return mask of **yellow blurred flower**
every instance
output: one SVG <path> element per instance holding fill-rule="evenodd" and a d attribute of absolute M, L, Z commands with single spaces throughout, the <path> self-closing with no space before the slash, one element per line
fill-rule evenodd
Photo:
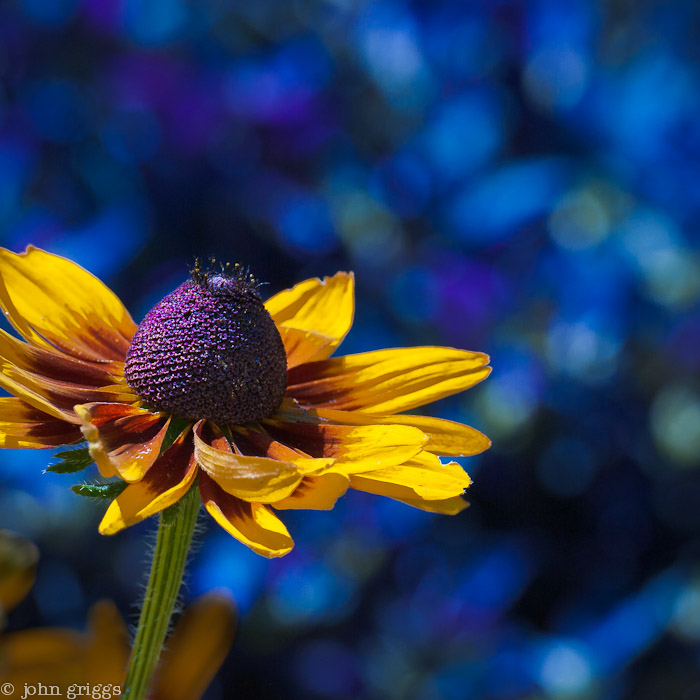
<path fill-rule="evenodd" d="M 0 637 L 0 680 L 3 684 L 3 697 L 22 698 L 25 694 L 25 685 L 35 689 L 42 685 L 60 689 L 60 694 L 52 689 L 54 695 L 67 698 L 70 688 L 89 687 L 90 691 L 81 697 L 90 697 L 99 690 L 99 697 L 120 697 L 119 691 L 125 679 L 130 650 L 128 628 L 113 603 L 105 600 L 97 603 L 91 608 L 85 633 L 63 628 L 39 628 L 7 633 Z M 227 596 L 214 592 L 201 597 L 190 605 L 180 619 L 166 643 L 149 695 L 152 700 L 199 700 L 226 657 L 233 641 L 235 626 L 234 605 Z M 32 544 L 11 533 L 0 531 L 0 588 L 4 608 L 7 612 L 24 598 L 33 582 L 38 552 Z"/>

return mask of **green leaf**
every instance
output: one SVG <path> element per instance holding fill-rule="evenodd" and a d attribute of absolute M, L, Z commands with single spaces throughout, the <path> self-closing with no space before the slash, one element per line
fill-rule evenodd
<path fill-rule="evenodd" d="M 83 447 L 59 452 L 54 455 L 58 462 L 46 468 L 44 471 L 62 474 L 79 472 L 94 463 L 87 447 Z"/>
<path fill-rule="evenodd" d="M 128 484 L 124 482 L 119 481 L 102 484 L 78 484 L 72 487 L 72 491 L 81 496 L 92 498 L 113 499 L 121 494 Z"/>

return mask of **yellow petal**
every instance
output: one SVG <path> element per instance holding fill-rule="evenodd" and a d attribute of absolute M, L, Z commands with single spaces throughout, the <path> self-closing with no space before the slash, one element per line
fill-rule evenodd
<path fill-rule="evenodd" d="M 274 508 L 280 510 L 298 509 L 329 510 L 333 508 L 336 502 L 346 491 L 349 485 L 349 479 L 342 474 L 334 473 L 329 473 L 316 476 L 306 476 L 300 484 L 290 496 L 273 504 Z"/>
<path fill-rule="evenodd" d="M 437 455 L 452 456 L 472 456 L 480 453 L 491 447 L 491 441 L 479 431 L 467 425 L 443 419 L 431 417 L 410 415 L 384 415 L 370 416 L 358 412 L 327 409 L 309 409 L 308 414 L 337 424 L 356 425 L 396 424 L 416 427 L 429 437 L 429 442 L 424 446 L 425 450 Z"/>
<path fill-rule="evenodd" d="M 233 642 L 236 618 L 234 605 L 229 596 L 219 593 L 209 593 L 190 604 L 168 639 L 159 663 L 158 672 L 148 695 L 154 700 L 199 700 L 214 677 L 227 655 Z"/>
<path fill-rule="evenodd" d="M 95 362 L 79 359 L 66 354 L 53 347 L 49 349 L 38 347 L 22 341 L 0 329 L 0 355 L 19 369 L 47 378 L 97 390 L 123 380 L 123 362 Z M 128 390 L 125 384 L 120 390 Z"/>
<path fill-rule="evenodd" d="M 441 347 L 416 347 L 384 350 L 353 355 L 310 363 L 291 369 L 288 378 L 288 395 L 305 407 L 355 410 L 370 414 L 392 414 L 412 409 L 467 389 L 487 377 L 491 370 L 487 365 L 489 358 L 486 354 Z"/>
<path fill-rule="evenodd" d="M 279 329 L 287 351 L 288 367 L 315 360 L 321 360 L 329 357 L 342 341 L 351 327 L 354 314 L 354 277 L 352 273 L 339 272 L 332 277 L 306 280 L 289 289 L 279 293 L 268 299 L 265 305 Z"/>
<path fill-rule="evenodd" d="M 456 515 L 469 507 L 469 503 L 461 496 L 457 496 L 442 500 L 427 500 L 411 498 L 402 498 L 396 499 L 407 505 L 426 511 L 446 515 Z"/>
<path fill-rule="evenodd" d="M 442 464 L 438 458 L 428 453 L 424 453 L 402 465 L 351 476 L 350 487 L 376 494 L 376 489 L 381 489 L 381 494 L 401 499 L 412 498 L 427 500 L 442 500 L 461 495 L 471 482 L 470 478 L 458 463 Z M 410 489 L 413 493 L 408 493 L 405 489 Z"/>
<path fill-rule="evenodd" d="M 200 421 L 195 427 L 194 436 L 195 458 L 200 467 L 213 478 L 224 491 L 246 501 L 264 503 L 273 503 L 290 495 L 302 479 L 302 475 L 294 463 L 266 458 L 234 454 L 230 451 L 220 448 L 225 446 L 225 441 L 218 441 L 218 447 L 210 446 L 203 438 L 204 421 Z"/>
<path fill-rule="evenodd" d="M 338 345 L 334 338 L 309 331 L 295 328 L 284 325 L 277 326 L 283 342 L 287 359 L 287 367 L 291 368 L 304 363 L 328 357 Z"/>
<path fill-rule="evenodd" d="M 39 448 L 56 447 L 75 443 L 83 439 L 79 427 L 60 419 L 55 418 L 15 397 L 1 397 L 0 402 L 0 448 Z"/>
<path fill-rule="evenodd" d="M 22 370 L 0 357 L 0 386 L 43 412 L 70 423 L 79 424 L 80 420 L 73 410 L 74 405 L 97 401 L 121 402 L 131 403 L 136 397 L 129 391 L 125 391 L 123 387 L 116 387 L 113 392 L 108 387 L 86 387 L 41 376 Z"/>
<path fill-rule="evenodd" d="M 105 684 L 119 685 L 123 682 L 130 652 L 129 631 L 115 604 L 109 600 L 100 600 L 91 607 L 89 614 L 84 656 L 85 682 L 94 685 L 98 683 Z"/>
<path fill-rule="evenodd" d="M 129 485 L 110 505 L 99 527 L 100 534 L 112 535 L 161 511 L 178 501 L 188 490 L 194 481 L 197 473 L 197 465 L 195 461 L 188 431 L 179 436 L 172 446 L 165 451 L 147 472 L 141 481 Z"/>
<path fill-rule="evenodd" d="M 35 345 L 48 348 L 54 346 L 76 357 L 97 361 L 123 360 L 131 338 L 136 328 L 130 316 L 118 298 L 100 281 L 78 265 L 66 259 L 29 246 L 23 254 L 16 254 L 0 248 L 0 302 L 9 320 L 24 337 Z"/>
<path fill-rule="evenodd" d="M 268 506 L 257 503 L 248 503 L 226 493 L 205 473 L 200 473 L 199 484 L 203 502 L 209 513 L 224 530 L 257 553 L 268 558 L 283 556 L 293 549 L 293 541 L 286 528 Z"/>
<path fill-rule="evenodd" d="M 355 473 L 403 463 L 419 453 L 428 440 L 425 434 L 417 428 L 397 425 L 370 425 L 356 426 L 334 425 L 321 422 L 308 415 L 305 421 L 287 422 L 272 420 L 264 421 L 267 428 L 283 443 L 297 448 L 314 457 L 326 457 L 334 460 L 332 471 L 347 474 Z"/>
<path fill-rule="evenodd" d="M 449 420 L 431 417 L 408 415 L 391 415 L 387 416 L 376 416 L 380 420 L 384 420 L 400 424 L 413 426 L 421 430 L 430 438 L 424 449 L 436 455 L 453 456 L 472 456 L 487 450 L 491 445 L 490 439 L 481 432 L 470 426 Z"/>

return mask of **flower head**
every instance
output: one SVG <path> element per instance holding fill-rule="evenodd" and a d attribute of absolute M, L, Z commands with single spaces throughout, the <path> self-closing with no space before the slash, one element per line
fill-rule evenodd
<path fill-rule="evenodd" d="M 443 464 L 437 456 L 469 456 L 485 450 L 491 442 L 478 431 L 461 423 L 401 413 L 466 389 L 489 376 L 488 355 L 443 347 L 398 348 L 331 358 L 350 328 L 354 313 L 354 279 L 349 273 L 305 281 L 262 302 L 255 282 L 238 268 L 206 272 L 197 267 L 189 279 L 156 305 L 137 329 L 123 305 L 99 280 L 68 260 L 31 247 L 21 255 L 0 249 L 0 305 L 26 343 L 0 332 L 0 385 L 15 397 L 0 399 L 0 445 L 6 447 L 52 447 L 86 441 L 103 478 L 118 477 L 128 485 L 109 507 L 99 527 L 102 534 L 113 534 L 171 506 L 197 482 L 206 509 L 225 530 L 260 554 L 278 557 L 290 551 L 294 542 L 275 512 L 288 509 L 330 509 L 348 488 L 387 496 L 427 511 L 454 514 L 466 507 L 461 495 L 471 480 L 456 462 Z"/>

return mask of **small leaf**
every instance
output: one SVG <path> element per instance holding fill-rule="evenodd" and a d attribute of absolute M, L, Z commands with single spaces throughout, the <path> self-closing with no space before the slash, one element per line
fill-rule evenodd
<path fill-rule="evenodd" d="M 72 491 L 81 496 L 92 498 L 113 499 L 121 494 L 128 484 L 124 482 L 119 481 L 102 484 L 77 484 L 72 487 Z"/>
<path fill-rule="evenodd" d="M 76 449 L 68 450 L 59 452 L 54 455 L 58 462 L 46 468 L 44 472 L 50 472 L 62 474 L 79 472 L 94 463 L 87 447 L 83 447 Z"/>

